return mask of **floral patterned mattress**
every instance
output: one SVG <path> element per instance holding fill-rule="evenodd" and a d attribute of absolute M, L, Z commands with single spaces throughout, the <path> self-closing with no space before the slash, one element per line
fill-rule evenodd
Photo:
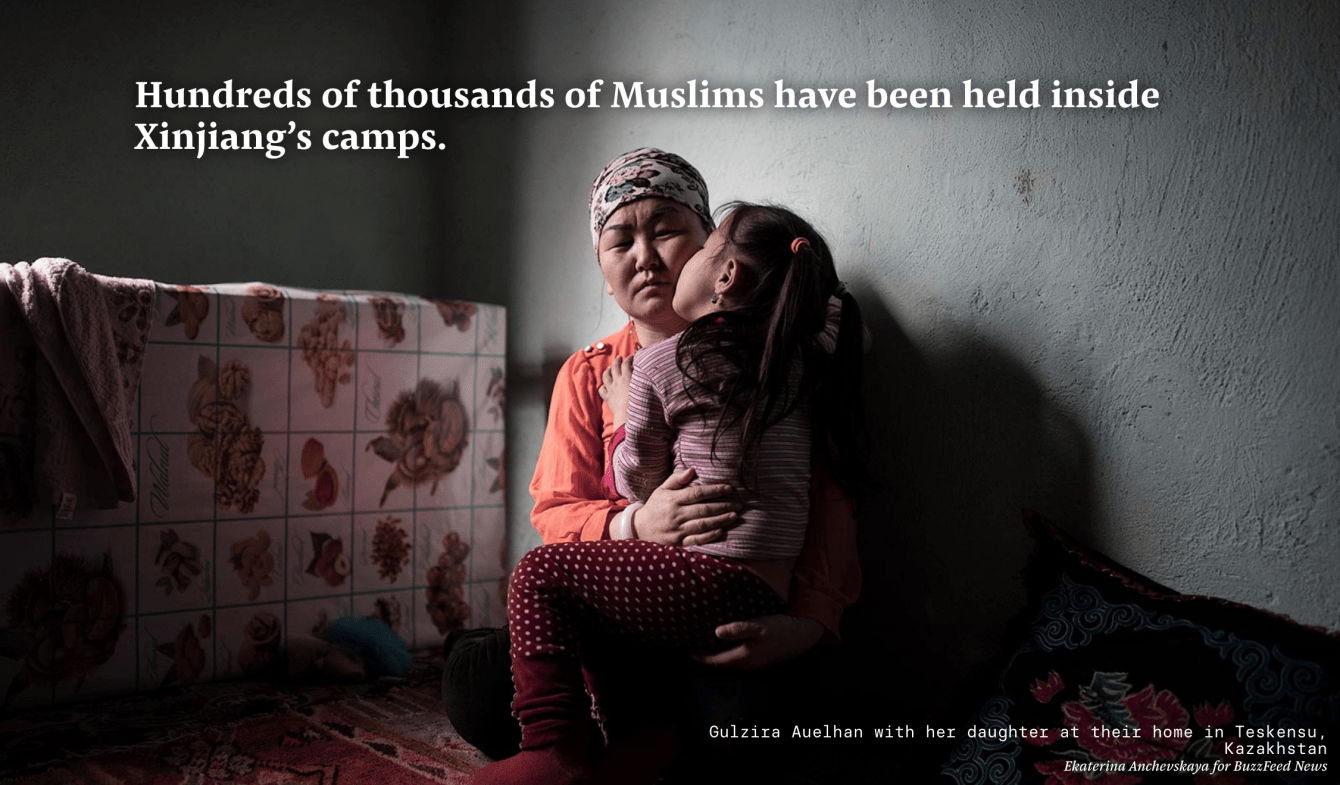
<path fill-rule="evenodd" d="M 137 401 L 138 500 L 111 510 L 42 510 L 0 526 L 0 592 L 5 608 L 0 682 L 5 710 L 253 673 L 273 663 L 287 638 L 319 637 L 327 621 L 349 614 L 380 617 L 412 647 L 437 646 L 452 628 L 501 624 L 506 541 L 504 507 L 505 311 L 497 306 L 387 293 L 318 291 L 253 284 L 159 286 Z"/>

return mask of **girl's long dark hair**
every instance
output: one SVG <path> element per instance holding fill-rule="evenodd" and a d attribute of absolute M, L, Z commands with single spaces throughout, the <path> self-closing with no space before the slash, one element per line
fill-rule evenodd
<path fill-rule="evenodd" d="M 810 406 L 816 451 L 828 462 L 835 480 L 855 499 L 867 484 L 864 458 L 863 421 L 860 393 L 863 328 L 858 304 L 841 287 L 828 245 L 812 226 L 791 211 L 778 206 L 733 202 L 721 208 L 730 213 L 726 242 L 718 253 L 735 258 L 744 277 L 744 294 L 729 309 L 704 316 L 690 324 L 680 336 L 676 353 L 677 368 L 685 375 L 690 397 L 704 395 L 721 403 L 722 413 L 713 437 L 713 457 L 722 434 L 739 429 L 745 465 L 740 468 L 742 481 L 765 431 L 802 405 Z M 836 350 L 830 356 L 817 341 L 827 322 L 830 296 L 841 296 L 842 310 Z"/>

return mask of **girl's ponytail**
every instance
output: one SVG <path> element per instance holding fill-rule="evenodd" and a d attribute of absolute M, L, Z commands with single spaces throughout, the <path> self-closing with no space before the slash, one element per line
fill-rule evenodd
<path fill-rule="evenodd" d="M 858 301 L 840 284 L 835 293 L 841 301 L 841 314 L 836 344 L 828 365 L 828 370 L 816 396 L 812 420 L 818 445 L 831 470 L 832 476 L 853 500 L 860 502 L 864 493 L 874 485 L 867 464 L 868 444 L 861 390 L 863 379 L 863 362 L 865 351 L 865 328 Z"/>
<path fill-rule="evenodd" d="M 801 360 L 800 398 L 810 393 L 819 381 L 814 371 L 817 358 L 810 356 L 814 350 L 812 338 L 823 329 L 827 310 L 827 298 L 834 285 L 824 273 L 833 267 L 831 260 L 821 259 L 807 236 L 798 235 L 786 241 L 785 251 L 788 255 L 780 287 L 768 318 L 758 372 L 759 397 L 763 406 L 760 417 L 746 419 L 745 439 L 750 439 L 752 423 L 757 422 L 759 432 L 783 417 L 794 408 L 792 370 L 797 359 Z"/>

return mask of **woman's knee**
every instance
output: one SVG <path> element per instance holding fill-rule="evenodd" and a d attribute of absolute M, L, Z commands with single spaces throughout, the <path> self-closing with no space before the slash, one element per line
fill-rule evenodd
<path fill-rule="evenodd" d="M 455 633 L 449 643 L 443 670 L 442 693 L 445 713 L 461 737 L 495 759 L 515 753 L 520 738 L 519 727 L 511 714 L 511 703 L 514 692 L 511 677 L 510 640 L 508 628 L 482 629 Z"/>
<path fill-rule="evenodd" d="M 540 546 L 532 549 L 522 556 L 515 567 L 509 580 L 509 593 L 526 592 L 561 582 L 566 570 L 566 561 L 570 556 L 569 549 L 562 542 Z"/>

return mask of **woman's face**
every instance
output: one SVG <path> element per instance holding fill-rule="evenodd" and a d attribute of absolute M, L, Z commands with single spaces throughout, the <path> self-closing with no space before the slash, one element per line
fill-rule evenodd
<path fill-rule="evenodd" d="M 704 246 L 694 254 L 684 266 L 679 278 L 674 295 L 673 303 L 674 311 L 687 321 L 691 322 L 707 314 L 722 309 L 721 303 L 711 301 L 718 292 L 718 285 L 725 260 L 721 251 L 726 242 L 730 216 L 727 216 L 708 238 Z"/>
<path fill-rule="evenodd" d="M 708 233 L 693 211 L 675 201 L 652 197 L 625 204 L 610 215 L 601 233 L 597 249 L 599 265 L 607 283 L 607 290 L 626 313 L 635 320 L 657 325 L 679 319 L 672 307 L 676 283 L 686 262 L 703 247 Z"/>

